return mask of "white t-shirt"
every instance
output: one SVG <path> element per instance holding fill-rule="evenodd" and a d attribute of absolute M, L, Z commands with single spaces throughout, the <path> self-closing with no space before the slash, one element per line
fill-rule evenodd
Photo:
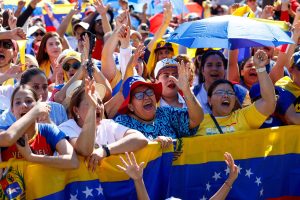
<path fill-rule="evenodd" d="M 102 119 L 101 123 L 97 127 L 95 143 L 100 146 L 105 144 L 109 144 L 117 141 L 124 137 L 124 136 L 126 132 L 129 128 L 115 122 L 111 119 Z M 70 139 L 74 138 L 78 138 L 80 134 L 82 129 L 78 126 L 74 119 L 69 119 L 69 120 L 59 125 L 59 129 L 65 133 L 66 135 L 70 137 Z"/>
<path fill-rule="evenodd" d="M 204 114 L 211 113 L 211 110 L 208 104 L 208 99 L 207 92 L 204 87 L 204 84 L 202 84 L 200 91 L 197 95 L 196 97 L 200 104 L 203 110 Z"/>
<path fill-rule="evenodd" d="M 12 87 L 12 85 L 0 86 L 0 110 L 6 110 L 6 109 L 10 108 L 10 101 L 12 94 L 14 90 L 17 86 L 17 84 L 13 85 Z"/>

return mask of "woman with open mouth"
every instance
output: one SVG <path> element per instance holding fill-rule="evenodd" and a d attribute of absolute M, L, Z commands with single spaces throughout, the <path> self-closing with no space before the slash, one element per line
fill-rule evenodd
<path fill-rule="evenodd" d="M 13 92 L 11 100 L 11 109 L 17 120 L 17 121 L 7 128 L 2 128 L 0 135 L 0 146 L 5 148 L 1 148 L 1 157 L 2 161 L 7 161 L 12 158 L 21 159 L 25 158 L 28 161 L 43 164 L 54 167 L 66 169 L 74 169 L 80 166 L 75 152 L 71 145 L 66 138 L 67 136 L 53 124 L 41 124 L 36 122 L 48 117 L 51 107 L 45 102 L 40 101 L 38 95 L 29 85 L 20 85 Z M 60 155 L 53 156 L 55 151 Z"/>
<path fill-rule="evenodd" d="M 174 77 L 171 77 L 176 86 L 183 91 L 187 107 L 188 108 L 158 107 L 157 109 L 157 103 L 160 99 L 162 94 L 162 83 L 154 83 L 146 82 L 142 77 L 138 76 L 129 77 L 124 83 L 123 88 L 123 95 L 125 100 L 119 109 L 119 111 L 122 115 L 117 116 L 115 121 L 123 125 L 140 131 L 149 139 L 161 142 L 163 148 L 170 145 L 173 139 L 194 135 L 196 130 L 203 118 L 203 112 L 199 103 L 196 99 L 191 90 L 188 81 L 190 71 L 183 62 L 178 65 L 178 79 Z"/>
<path fill-rule="evenodd" d="M 233 84 L 229 81 L 223 79 L 217 80 L 211 84 L 208 90 L 208 100 L 211 110 L 211 114 L 205 114 L 204 119 L 197 133 L 199 135 L 210 135 L 228 133 L 253 129 L 258 129 L 274 111 L 276 106 L 276 98 L 273 84 L 266 70 L 265 65 L 268 60 L 267 55 L 264 51 L 260 50 L 255 53 L 253 60 L 260 85 L 261 98 L 249 106 L 234 111 L 234 106 L 236 102 L 236 95 Z"/>
<path fill-rule="evenodd" d="M 102 159 L 111 155 L 116 154 L 123 153 L 127 151 L 135 151 L 142 148 L 148 144 L 146 137 L 138 131 L 129 128 L 115 122 L 111 119 L 105 119 L 104 106 L 103 99 L 106 93 L 106 87 L 103 85 L 86 79 L 83 87 L 80 80 L 75 82 L 67 89 L 67 97 L 71 96 L 70 102 L 68 108 L 70 119 L 59 126 L 60 130 L 68 134 L 70 142 L 73 146 L 76 152 L 80 155 L 87 157 L 88 168 L 94 172 Z"/>

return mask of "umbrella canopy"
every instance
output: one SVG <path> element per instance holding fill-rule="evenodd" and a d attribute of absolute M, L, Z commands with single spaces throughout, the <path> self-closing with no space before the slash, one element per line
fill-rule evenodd
<path fill-rule="evenodd" d="M 184 23 L 181 25 L 172 33 L 167 41 L 179 44 L 191 48 L 207 48 L 209 47 L 234 49 L 241 48 L 259 46 L 278 46 L 284 44 L 294 43 L 286 33 L 276 26 L 253 20 L 248 18 L 227 15 L 225 16 L 220 16 Z"/>

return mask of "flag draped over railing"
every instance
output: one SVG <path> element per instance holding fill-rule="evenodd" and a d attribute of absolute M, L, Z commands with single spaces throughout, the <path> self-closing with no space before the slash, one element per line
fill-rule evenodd
<path fill-rule="evenodd" d="M 144 181 L 151 199 L 164 199 L 171 196 L 183 199 L 208 199 L 221 187 L 230 172 L 224 161 L 223 155 L 225 151 L 230 152 L 233 156 L 237 165 L 240 170 L 239 175 L 229 194 L 228 199 L 273 199 L 300 199 L 300 137 L 299 132 L 300 126 L 288 126 L 278 128 L 266 129 L 229 134 L 209 136 L 200 136 L 182 139 L 177 141 L 176 151 L 183 151 L 178 159 L 172 162 L 173 153 L 171 148 L 162 152 L 160 145 L 150 144 L 145 148 L 135 153 L 137 158 L 137 162 L 146 162 L 144 173 Z M 121 163 L 118 156 L 112 156 L 103 160 L 101 166 L 93 173 L 87 170 L 84 160 L 80 158 L 81 164 L 79 169 L 73 170 L 62 170 L 23 161 L 11 160 L 5 163 L 0 163 L 1 167 L 10 166 L 4 170 L 1 182 L 0 199 L 2 199 L 46 199 L 136 199 L 136 194 L 133 182 L 126 174 L 118 169 L 116 165 Z"/>

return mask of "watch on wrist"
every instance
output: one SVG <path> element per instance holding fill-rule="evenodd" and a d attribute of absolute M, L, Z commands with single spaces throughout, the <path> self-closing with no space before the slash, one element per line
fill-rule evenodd
<path fill-rule="evenodd" d="M 107 145 L 102 145 L 102 147 L 106 153 L 106 157 L 109 157 L 111 155 L 110 152 L 109 147 L 108 149 Z"/>
<path fill-rule="evenodd" d="M 264 68 L 256 68 L 256 72 L 258 73 L 262 73 L 262 72 L 266 71 L 266 67 L 262 67 Z"/>

